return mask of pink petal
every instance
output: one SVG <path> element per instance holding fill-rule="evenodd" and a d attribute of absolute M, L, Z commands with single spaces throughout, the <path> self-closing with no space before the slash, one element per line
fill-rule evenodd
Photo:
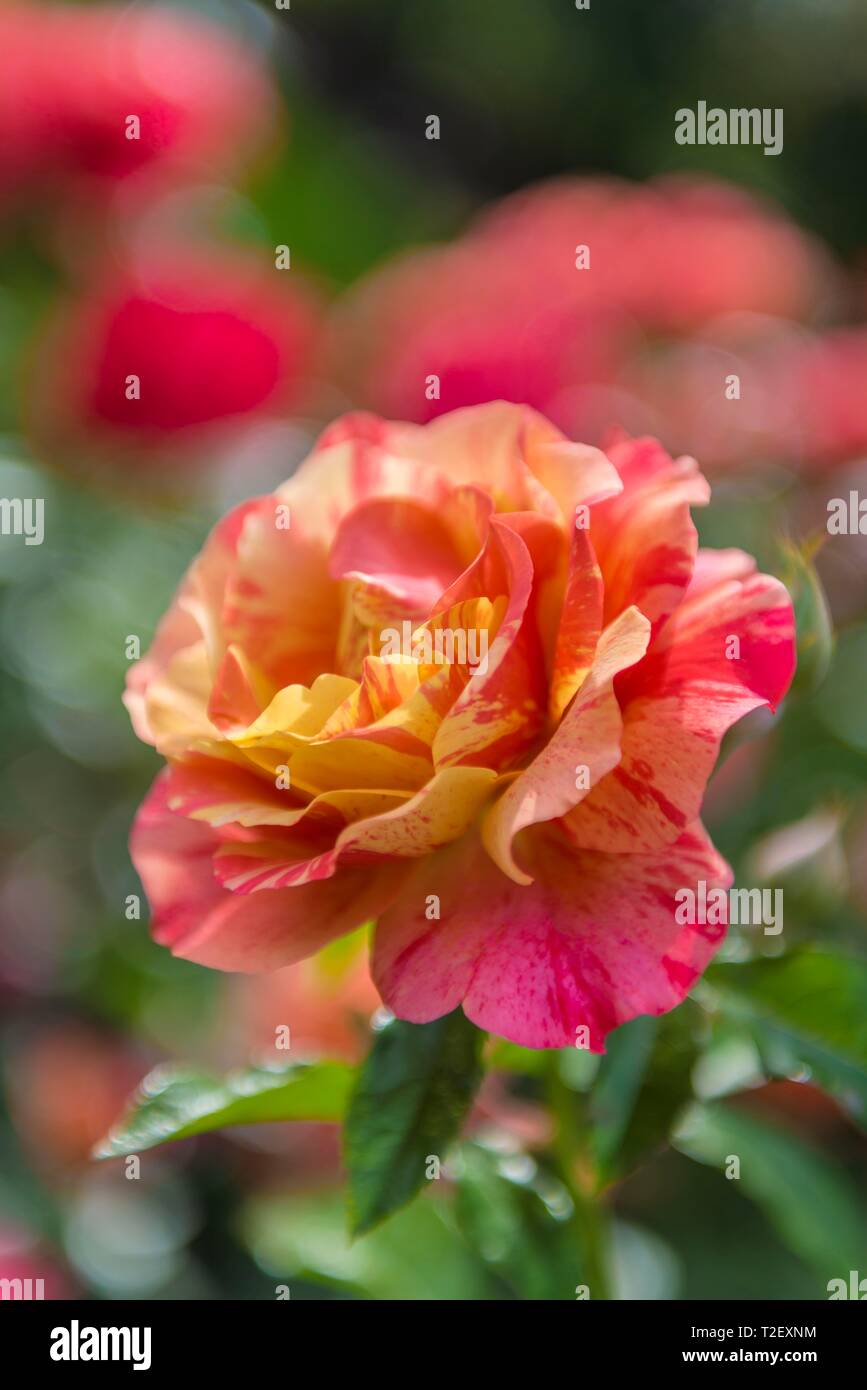
<path fill-rule="evenodd" d="M 210 827 L 170 812 L 165 802 L 166 774 L 158 778 L 138 813 L 130 841 L 131 854 L 151 905 L 153 936 L 177 955 L 216 969 L 245 972 L 277 969 L 300 960 L 379 913 L 397 890 L 400 870 L 388 865 L 375 872 L 370 869 L 344 871 L 328 882 L 247 897 L 231 894 L 214 879 L 213 853 L 228 836 L 242 844 L 252 833 L 234 828 L 219 834 Z"/>
<path fill-rule="evenodd" d="M 240 647 L 233 644 L 226 651 L 214 676 L 208 703 L 208 718 L 215 727 L 223 732 L 246 728 L 258 718 L 276 692 L 272 682 L 268 681 L 254 666 Z"/>
<path fill-rule="evenodd" d="M 240 535 L 247 516 L 260 505 L 260 498 L 239 505 L 214 528 L 203 549 L 186 574 L 170 607 L 160 622 L 149 650 L 128 674 L 124 702 L 129 710 L 136 733 L 144 742 L 155 743 L 146 708 L 148 689 L 154 681 L 169 681 L 169 671 L 174 658 L 202 643 L 210 666 L 221 658 L 220 617 L 227 578 L 234 560 Z M 203 728 L 208 726 L 206 700 L 199 699 L 201 707 L 195 723 Z"/>
<path fill-rule="evenodd" d="M 587 1027 L 590 1050 L 602 1052 L 607 1032 L 641 1014 L 662 1014 L 680 1003 L 713 954 L 726 927 L 677 924 L 677 891 L 705 881 L 708 886 L 728 887 L 731 873 L 697 823 L 663 854 L 625 856 L 578 852 L 549 830 L 531 832 L 535 882 L 526 888 L 510 883 L 483 854 L 474 835 L 418 864 L 393 905 L 381 916 L 376 934 L 373 975 L 385 1003 L 400 1017 L 416 1022 L 431 1021 L 462 1004 L 466 1015 L 480 1027 L 528 1047 L 562 1047 L 576 1044 L 578 1028 Z M 440 918 L 429 919 L 438 903 Z"/>
<path fill-rule="evenodd" d="M 343 518 L 332 544 L 328 569 L 333 579 L 351 579 L 380 588 L 408 614 L 426 614 L 466 566 L 444 522 L 437 513 L 408 499 L 378 498 L 360 504 Z"/>
<path fill-rule="evenodd" d="M 479 485 L 492 495 L 500 512 L 533 510 L 571 530 L 577 505 L 590 504 L 621 491 L 617 470 L 600 450 L 570 441 L 548 419 L 529 407 L 495 399 L 487 403 L 450 411 L 424 426 L 395 426 L 390 436 L 391 446 L 426 462 L 428 466 L 458 483 Z"/>
<path fill-rule="evenodd" d="M 220 626 L 226 645 L 237 644 L 277 688 L 296 683 L 308 685 L 322 672 L 334 669 L 335 636 L 340 620 L 340 589 L 328 573 L 326 544 L 306 525 L 300 512 L 276 496 L 263 499 L 255 511 L 248 514 L 239 540 L 237 556 L 226 583 Z"/>
<path fill-rule="evenodd" d="M 697 536 L 689 508 L 709 501 L 709 487 L 692 459 L 672 460 L 655 440 L 625 440 L 609 451 L 624 483 L 624 492 L 594 508 L 591 519 L 591 537 L 605 582 L 605 622 L 609 622 L 625 608 L 635 603 L 657 628 L 681 601 L 692 574 L 697 548 Z"/>
<path fill-rule="evenodd" d="M 533 587 L 533 567 L 528 549 L 517 533 L 494 516 L 488 543 L 481 557 L 441 599 L 437 609 L 444 609 L 463 599 L 481 595 L 508 595 L 507 609 L 488 653 L 486 672 L 479 667 L 442 722 L 433 744 L 436 766 L 472 763 L 498 767 L 530 745 L 539 730 L 544 708 L 544 664 L 537 632 L 524 622 Z"/>
<path fill-rule="evenodd" d="M 381 858 L 415 858 L 430 854 L 463 835 L 477 817 L 492 791 L 498 775 L 491 769 L 475 767 L 450 767 L 440 770 L 420 792 L 401 803 L 373 809 L 371 814 L 341 828 L 338 835 L 321 824 L 297 822 L 300 833 L 271 832 L 269 839 L 258 835 L 254 842 L 226 844 L 216 855 L 215 870 L 220 881 L 234 893 L 245 894 L 263 890 L 273 891 L 331 877 L 342 863 L 372 863 Z"/>
<path fill-rule="evenodd" d="M 788 689 L 795 667 L 794 617 L 788 593 L 777 579 L 755 573 L 747 578 L 705 584 L 705 575 L 712 563 L 705 560 L 695 598 L 688 598 L 671 618 L 642 663 L 621 678 L 617 691 L 624 713 L 621 762 L 565 819 L 570 836 L 580 848 L 629 853 L 654 851 L 675 840 L 698 815 L 723 734 L 745 714 L 764 705 L 775 707 Z M 734 568 L 732 552 L 726 552 L 717 572 L 726 574 Z M 740 643 L 740 658 L 727 658 L 733 638 Z"/>
<path fill-rule="evenodd" d="M 552 721 L 558 721 L 585 678 L 592 664 L 602 626 L 604 595 L 603 579 L 587 529 L 575 527 L 570 548 L 566 585 L 557 633 L 549 693 L 549 713 Z"/>
<path fill-rule="evenodd" d="M 615 675 L 642 659 L 650 636 L 650 622 L 634 607 L 622 614 L 602 635 L 594 665 L 559 726 L 528 768 L 521 772 L 487 814 L 482 828 L 485 846 L 500 869 L 521 884 L 532 880 L 516 866 L 512 853 L 512 839 L 523 828 L 566 815 L 587 793 L 576 785 L 579 766 L 592 787 L 619 762 L 622 718 L 613 687 Z"/>
<path fill-rule="evenodd" d="M 294 524 L 302 528 L 305 535 L 328 545 L 344 516 L 360 503 L 379 497 L 411 499 L 435 509 L 453 490 L 456 476 L 446 471 L 438 473 L 421 451 L 423 432 L 412 426 L 394 424 L 363 412 L 355 412 L 338 419 L 324 431 L 312 453 L 303 461 L 292 477 L 277 490 L 277 499 L 290 505 Z"/>

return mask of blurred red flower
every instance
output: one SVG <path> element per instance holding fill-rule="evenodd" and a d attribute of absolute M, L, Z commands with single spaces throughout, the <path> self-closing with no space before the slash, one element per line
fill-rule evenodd
<path fill-rule="evenodd" d="M 298 402 L 310 369 L 319 318 L 308 288 L 249 257 L 173 246 L 154 250 L 85 288 L 63 316 L 41 362 L 37 432 L 59 441 L 81 441 L 89 452 L 130 447 L 147 450 L 147 463 L 159 462 L 162 448 L 193 451 L 204 444 L 203 430 L 260 412 L 284 410 Z"/>

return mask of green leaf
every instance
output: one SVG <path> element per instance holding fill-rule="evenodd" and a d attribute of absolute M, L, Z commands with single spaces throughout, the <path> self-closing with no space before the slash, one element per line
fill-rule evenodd
<path fill-rule="evenodd" d="M 275 1067 L 254 1067 L 230 1073 L 224 1080 L 183 1065 L 158 1067 L 144 1079 L 126 1115 L 95 1150 L 95 1158 L 106 1158 L 135 1153 L 168 1142 L 230 1126 L 292 1120 L 317 1121 L 338 1121 L 342 1118 L 353 1077 L 353 1069 L 344 1063 L 327 1062 Z"/>
<path fill-rule="evenodd" d="M 569 1200 L 565 1190 L 545 1177 L 528 1155 L 499 1155 L 474 1143 L 464 1143 L 458 1154 L 458 1178 L 455 1212 L 460 1229 L 481 1260 L 501 1278 L 516 1297 L 532 1300 L 575 1300 L 575 1285 L 584 1281 L 581 1249 L 576 1247 L 573 1227 L 565 1218 L 569 1211 Z M 551 1210 L 559 1202 L 559 1211 Z"/>
<path fill-rule="evenodd" d="M 749 1198 L 759 1205 L 790 1249 L 816 1270 L 823 1280 L 845 1274 L 863 1260 L 865 1232 L 864 1214 L 846 1174 L 824 1154 L 801 1141 L 728 1105 L 693 1106 L 673 1139 L 674 1147 L 692 1159 L 726 1171 L 734 1156 L 739 1162 L 738 1184 Z"/>
<path fill-rule="evenodd" d="M 858 1122 L 867 1127 L 867 961 L 830 950 L 801 949 L 780 958 L 711 967 L 704 979 L 717 993 L 719 1005 L 725 1015 L 740 1022 L 752 1036 L 771 1075 L 793 1075 L 806 1068 L 815 1080 L 841 1102 Z"/>
<path fill-rule="evenodd" d="M 591 1146 L 600 1186 L 625 1176 L 668 1140 L 671 1126 L 685 1105 L 692 1099 L 691 1072 L 699 1052 L 698 1038 L 701 1025 L 701 1010 L 689 999 L 661 1019 L 641 1017 L 616 1030 L 610 1037 L 591 1096 L 591 1114 L 594 1121 Z"/>
<path fill-rule="evenodd" d="M 348 1108 L 345 1129 L 345 1153 L 349 1183 L 350 1227 L 356 1236 L 368 1230 L 409 1201 L 424 1183 L 426 1162 L 431 1155 L 443 1160 L 446 1150 L 458 1132 L 482 1077 L 480 1053 L 484 1035 L 458 1010 L 443 1018 L 421 1026 L 395 1020 L 379 1034 L 361 1071 Z"/>

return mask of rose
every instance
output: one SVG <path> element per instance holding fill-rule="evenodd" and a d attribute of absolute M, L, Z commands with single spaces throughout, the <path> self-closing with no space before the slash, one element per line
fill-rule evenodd
<path fill-rule="evenodd" d="M 833 275 L 825 250 L 773 205 L 728 182 L 691 174 L 661 177 L 643 185 L 616 180 L 560 179 L 521 190 L 484 213 L 470 233 L 480 253 L 498 250 L 541 281 L 557 278 L 561 292 L 569 298 L 592 296 L 620 305 L 652 331 L 685 332 L 718 315 L 736 310 L 798 318 L 816 308 Z M 575 243 L 588 245 L 591 274 L 574 274 Z"/>
<path fill-rule="evenodd" d="M 642 403 L 644 428 L 664 428 L 671 448 L 689 440 L 707 466 L 718 469 L 771 460 L 819 473 L 858 458 L 867 448 L 867 411 L 864 384 L 867 379 L 867 334 L 861 326 L 816 333 L 787 321 L 748 315 L 728 315 L 705 326 L 697 336 L 648 349 L 623 370 L 622 383 L 631 396 Z"/>
<path fill-rule="evenodd" d="M 644 185 L 611 179 L 559 179 L 526 188 L 485 210 L 458 241 L 392 261 L 363 279 L 335 308 L 330 336 L 333 368 L 356 405 L 420 422 L 462 406 L 503 398 L 533 405 L 570 432 L 601 439 L 613 421 L 623 422 L 634 351 L 657 352 L 660 336 L 690 333 L 722 314 L 738 312 L 798 318 L 820 303 L 833 276 L 822 248 L 772 207 L 727 183 L 691 176 L 660 179 Z"/>
<path fill-rule="evenodd" d="M 611 381 L 635 334 L 617 298 L 565 294 L 561 276 L 550 259 L 540 274 L 529 270 L 522 248 L 501 248 L 494 237 L 483 248 L 470 236 L 463 241 L 434 250 L 404 255 L 365 279 L 336 306 L 330 331 L 330 371 L 354 400 L 381 413 L 424 423 L 452 410 L 501 398 L 530 405 L 562 427 L 581 412 L 582 392 Z M 567 265 L 573 278 L 583 279 L 574 266 L 574 246 Z"/>
<path fill-rule="evenodd" d="M 5 193 L 29 190 L 50 194 L 56 185 L 84 179 L 108 185 L 149 168 L 210 177 L 265 135 L 274 114 L 274 96 L 256 58 L 226 30 L 202 19 L 159 8 L 140 10 L 105 5 L 82 7 L 11 4 L 0 9 L 0 49 L 4 58 L 4 82 L 0 94 L 0 187 Z"/>
<path fill-rule="evenodd" d="M 131 672 L 126 699 L 138 732 L 169 760 L 134 824 L 132 853 L 152 906 L 154 936 L 181 956 L 227 970 L 271 970 L 299 959 L 372 917 L 377 918 L 372 974 L 386 1004 L 401 1017 L 422 1023 L 461 1005 L 477 1025 L 529 1046 L 601 1045 L 609 1029 L 639 1014 L 660 1014 L 680 1002 L 712 955 L 725 928 L 677 924 L 675 893 L 700 881 L 726 887 L 732 877 L 699 824 L 702 797 L 724 731 L 746 712 L 782 698 L 794 669 L 793 613 L 786 590 L 740 551 L 699 551 L 689 506 L 707 501 L 708 488 L 692 459 L 671 460 L 653 440 L 622 440 L 608 455 L 570 442 L 530 409 L 497 403 L 454 413 L 421 428 L 352 415 L 330 427 L 296 475 L 273 495 L 248 502 L 223 520 L 190 570 L 148 653 Z M 486 633 L 487 669 L 379 657 L 381 634 L 407 620 L 418 628 Z"/>
<path fill-rule="evenodd" d="M 114 470 L 132 449 L 141 469 L 194 456 L 211 461 L 215 456 L 214 430 L 295 407 L 310 378 L 319 320 L 314 295 L 294 276 L 291 284 L 246 255 L 198 249 L 171 241 L 128 256 L 110 272 L 93 281 L 60 314 L 39 363 L 36 407 L 31 410 L 36 434 L 49 440 L 52 457 L 61 458 L 73 447 L 88 465 L 99 452 Z"/>

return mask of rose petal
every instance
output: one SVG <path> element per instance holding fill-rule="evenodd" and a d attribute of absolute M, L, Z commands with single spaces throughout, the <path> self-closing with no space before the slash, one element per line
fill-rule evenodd
<path fill-rule="evenodd" d="M 149 651 L 128 673 L 124 702 L 130 712 L 137 734 L 146 742 L 155 743 L 156 737 L 151 727 L 147 708 L 151 685 L 161 682 L 160 705 L 167 710 L 172 705 L 174 693 L 173 663 L 184 651 L 195 648 L 198 653 L 193 660 L 175 666 L 175 673 L 183 673 L 177 695 L 179 705 L 185 709 L 184 718 L 175 722 L 190 729 L 211 733 L 207 712 L 207 677 L 224 652 L 220 630 L 220 617 L 227 578 L 234 560 L 240 535 L 247 516 L 259 506 L 261 499 L 254 499 L 235 508 L 211 532 L 201 553 L 190 567 L 157 631 Z M 203 674 L 192 689 L 188 676 L 192 664 L 197 665 Z"/>
<path fill-rule="evenodd" d="M 432 746 L 436 765 L 482 763 L 499 768 L 533 741 L 541 724 L 545 698 L 544 672 L 539 634 L 523 623 L 533 588 L 533 569 L 528 549 L 517 533 L 494 517 L 487 548 L 477 564 L 441 599 L 441 606 L 478 594 L 508 594 L 507 608 L 488 653 L 486 670 L 478 669 L 443 720 Z"/>
<path fill-rule="evenodd" d="M 527 884 L 533 880 L 516 865 L 512 853 L 512 839 L 523 828 L 566 815 L 587 793 L 576 786 L 579 767 L 586 773 L 589 786 L 594 786 L 619 762 L 622 719 L 613 688 L 614 676 L 639 660 L 645 653 L 650 634 L 650 623 L 636 608 L 627 609 L 603 634 L 592 670 L 553 736 L 527 769 L 521 772 L 486 815 L 483 827 L 484 846 L 502 871 L 517 882 Z"/>
<path fill-rule="evenodd" d="M 549 717 L 555 722 L 559 720 L 570 701 L 579 689 L 592 665 L 602 626 L 604 599 L 604 587 L 601 572 L 587 530 L 576 526 L 570 546 L 566 584 L 559 620 L 549 691 Z"/>
<path fill-rule="evenodd" d="M 159 777 L 138 813 L 130 843 L 132 857 L 151 905 L 153 934 L 158 942 L 170 946 L 174 954 L 217 969 L 246 972 L 277 969 L 304 958 L 377 914 L 398 890 L 400 866 L 384 865 L 380 870 L 345 870 L 327 882 L 244 898 L 227 892 L 213 876 L 213 853 L 226 838 L 203 824 L 172 813 L 165 804 L 166 777 Z M 231 832 L 239 844 L 251 832 Z"/>
<path fill-rule="evenodd" d="M 609 622 L 623 609 L 635 603 L 650 619 L 656 631 L 680 602 L 692 575 L 697 547 L 697 534 L 691 518 L 690 507 L 708 502 L 710 489 L 691 458 L 673 461 L 655 440 L 625 440 L 610 451 L 624 484 L 624 492 L 594 508 L 591 520 L 591 536 L 603 575 L 605 595 L 605 622 Z"/>
<path fill-rule="evenodd" d="M 728 886 L 732 875 L 697 824 L 662 854 L 625 856 L 577 852 L 547 830 L 532 832 L 535 881 L 530 887 L 515 886 L 484 856 L 474 835 L 417 864 L 393 905 L 379 918 L 372 974 L 385 1002 L 398 1016 L 419 1023 L 438 1018 L 460 1005 L 477 1026 L 528 1047 L 565 1047 L 581 1041 L 577 1029 L 586 1027 L 589 1050 L 602 1052 L 607 1032 L 638 1015 L 664 1013 L 682 1000 L 719 945 L 725 926 L 677 924 L 675 894 L 704 880 L 708 886 Z"/>
<path fill-rule="evenodd" d="M 408 499 L 376 498 L 360 504 L 344 517 L 337 531 L 330 551 L 329 570 L 334 579 L 357 580 L 374 587 L 399 604 L 402 612 L 424 614 L 430 611 L 443 592 L 465 568 L 465 560 L 441 515 Z"/>
<path fill-rule="evenodd" d="M 676 839 L 698 814 L 724 732 L 747 713 L 766 704 L 775 707 L 788 688 L 794 671 L 794 619 L 791 602 L 783 584 L 770 577 L 755 573 L 745 580 L 734 579 L 701 588 L 675 612 L 642 664 L 622 677 L 617 689 L 624 713 L 621 763 L 565 818 L 569 834 L 580 848 L 629 853 L 657 850 Z M 738 659 L 726 657 L 735 640 L 741 645 Z M 730 553 L 722 563 L 721 573 L 731 568 Z"/>
<path fill-rule="evenodd" d="M 488 768 L 454 767 L 441 770 L 415 797 L 346 826 L 326 849 L 292 835 L 224 846 L 216 856 L 216 875 L 232 892 L 244 894 L 263 889 L 276 890 L 332 876 L 342 861 L 357 862 L 362 855 L 367 863 L 374 857 L 413 858 L 431 853 L 463 835 L 476 818 L 496 783 L 497 774 Z"/>

